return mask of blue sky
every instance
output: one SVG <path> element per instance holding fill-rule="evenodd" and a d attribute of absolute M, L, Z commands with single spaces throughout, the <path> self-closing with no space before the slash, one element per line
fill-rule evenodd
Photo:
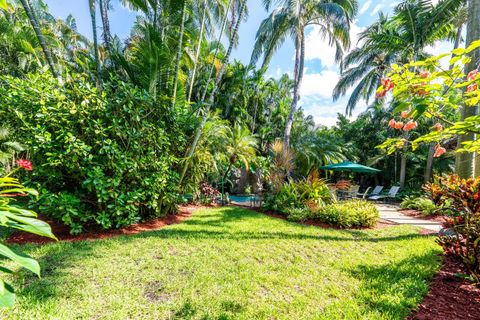
<path fill-rule="evenodd" d="M 303 86 L 301 91 L 302 97 L 300 103 L 306 114 L 312 115 L 317 123 L 329 126 L 335 124 L 337 112 L 344 113 L 347 97 L 333 103 L 331 95 L 334 86 L 338 79 L 338 67 L 333 60 L 334 52 L 313 28 L 307 31 L 305 72 Z M 249 16 L 247 22 L 243 23 L 240 30 L 240 40 L 238 48 L 233 52 L 233 57 L 248 64 L 255 39 L 255 34 L 261 22 L 269 14 L 262 8 L 260 0 L 249 0 Z M 91 38 L 92 30 L 88 7 L 88 0 L 45 0 L 49 6 L 51 13 L 60 18 L 64 18 L 71 14 L 75 17 L 79 32 Z M 399 0 L 359 0 L 359 14 L 351 29 L 352 46 L 355 46 L 358 33 L 375 20 L 379 12 L 390 13 Z M 123 39 L 127 38 L 136 14 L 121 6 L 118 0 L 112 0 L 114 10 L 110 13 L 111 31 Z M 287 40 L 272 60 L 269 70 L 269 76 L 278 77 L 284 73 L 292 73 L 294 63 L 293 59 L 294 47 L 291 41 Z M 354 112 L 354 116 L 366 109 L 365 103 L 360 103 Z M 435 52 L 448 50 L 448 44 L 443 44 L 431 50 Z"/>

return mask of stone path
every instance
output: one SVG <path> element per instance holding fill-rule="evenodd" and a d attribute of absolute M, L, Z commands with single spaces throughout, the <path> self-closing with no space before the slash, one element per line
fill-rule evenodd
<path fill-rule="evenodd" d="M 378 204 L 377 206 L 380 212 L 381 219 L 383 219 L 394 223 L 411 225 L 420 227 L 431 231 L 438 232 L 442 229 L 441 223 L 431 220 L 426 220 L 412 217 L 404 215 L 398 211 L 398 207 L 393 205 L 383 204 Z"/>

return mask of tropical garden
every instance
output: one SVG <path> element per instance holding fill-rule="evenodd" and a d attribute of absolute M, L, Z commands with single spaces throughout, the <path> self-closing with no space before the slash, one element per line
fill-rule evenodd
<path fill-rule="evenodd" d="M 0 0 L 0 277 L 0 318 L 5 319 L 474 319 L 480 318 L 480 169 L 480 116 L 477 109 L 480 102 L 480 0 L 406 0 L 394 3 L 392 13 L 377 13 L 374 22 L 353 37 L 351 33 L 363 3 L 352 0 L 263 0 L 265 18 L 258 26 L 248 63 L 233 58 L 242 40 L 240 29 L 249 22 L 250 0 L 87 0 L 92 37 L 80 33 L 73 15 L 62 20 L 53 14 L 44 0 Z M 339 76 L 331 96 L 334 101 L 346 101 L 333 126 L 319 125 L 303 106 L 302 87 L 307 70 L 307 39 L 316 31 L 333 53 Z M 432 234 L 419 226 L 391 224 L 381 214 L 386 209 L 414 211 L 420 221 L 438 221 L 440 232 Z M 113 7 L 121 4 L 136 15 L 127 39 L 122 39 L 111 29 Z M 292 46 L 291 71 L 272 77 L 271 61 L 286 42 Z M 353 163 L 371 171 L 336 171 L 327 166 Z M 375 186 L 398 191 L 393 194 L 371 192 Z M 432 53 L 431 49 L 441 42 L 448 50 Z"/>

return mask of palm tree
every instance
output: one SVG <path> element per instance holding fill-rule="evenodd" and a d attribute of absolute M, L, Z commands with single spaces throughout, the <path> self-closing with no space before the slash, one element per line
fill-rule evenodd
<path fill-rule="evenodd" d="M 52 54 L 41 31 L 39 23 L 37 19 L 30 0 L 21 0 L 22 5 L 35 32 L 37 38 L 43 51 L 46 60 L 52 73 L 55 78 L 59 78 L 59 74 L 57 73 L 53 59 Z"/>
<path fill-rule="evenodd" d="M 101 67 L 99 56 L 98 39 L 97 35 L 96 14 L 96 0 L 89 0 L 89 7 L 91 19 L 93 35 L 93 46 L 94 54 L 96 69 L 96 78 L 97 88 L 99 92 L 100 94 L 102 90 Z"/>
<path fill-rule="evenodd" d="M 248 128 L 235 123 L 234 128 L 228 127 L 225 138 L 225 156 L 227 160 L 227 167 L 223 175 L 222 184 L 222 195 L 224 195 L 224 187 L 226 179 L 234 166 L 239 162 L 243 163 L 246 169 L 249 170 L 250 163 L 255 158 L 257 143 L 256 138 L 251 133 Z"/>
<path fill-rule="evenodd" d="M 336 61 L 340 60 L 344 48 L 348 47 L 350 43 L 349 32 L 350 23 L 357 11 L 357 0 L 335 0 L 329 1 L 317 0 L 281 0 L 279 5 L 261 24 L 256 36 L 256 41 L 250 63 L 255 64 L 263 55 L 263 66 L 267 65 L 275 52 L 290 34 L 295 42 L 295 59 L 294 78 L 295 84 L 292 102 L 284 134 L 285 150 L 290 146 L 290 138 L 294 116 L 297 109 L 304 70 L 305 48 L 305 29 L 309 26 L 319 26 L 323 36 L 329 39 L 329 43 L 336 48 Z M 273 0 L 265 0 L 264 3 L 267 10 L 269 10 Z"/>
<path fill-rule="evenodd" d="M 469 0 L 468 5 L 467 33 L 466 38 L 466 48 L 474 41 L 480 38 L 480 0 Z M 463 178 L 467 178 L 473 176 L 480 176 L 480 164 L 479 155 L 475 154 L 475 159 L 473 154 L 469 153 L 459 153 L 456 157 L 456 172 Z M 480 51 L 478 49 L 470 53 L 471 62 L 465 65 L 465 72 L 467 73 L 478 68 L 480 59 Z M 464 106 L 461 112 L 461 120 L 477 115 L 477 108 Z M 458 146 L 461 147 L 463 142 L 475 140 L 475 135 L 471 134 L 460 135 L 458 139 Z"/>
<path fill-rule="evenodd" d="M 194 139 L 187 153 L 185 164 L 181 173 L 179 183 L 181 184 L 188 168 L 192 157 L 198 144 L 206 122 L 208 118 L 208 114 L 212 105 L 220 83 L 222 79 L 227 67 L 229 64 L 229 60 L 238 36 L 239 28 L 245 14 L 247 6 L 247 0 L 243 0 L 241 6 L 239 18 L 236 22 L 233 32 L 232 38 L 230 41 L 229 47 L 226 54 L 222 65 L 219 71 L 218 71 L 214 85 L 208 101 L 205 107 L 204 114 L 195 134 Z M 206 87 L 201 102 L 204 103 L 207 89 Z M 212 64 L 212 69 L 210 74 L 214 73 L 213 72 L 216 55 Z M 225 26 L 225 22 L 222 26 L 223 30 Z"/>
<path fill-rule="evenodd" d="M 110 9 L 111 3 L 110 5 L 110 0 L 97 0 L 99 1 L 99 5 L 101 16 L 102 23 L 103 27 L 103 40 L 108 52 L 111 53 L 112 49 L 111 45 L 112 41 L 112 37 L 110 29 L 110 24 L 108 14 L 108 10 Z"/>
<path fill-rule="evenodd" d="M 174 82 L 172 96 L 172 106 L 173 108 L 176 104 L 177 90 L 179 78 L 180 61 L 181 61 L 183 49 L 183 38 L 185 31 L 185 24 L 187 16 L 187 8 L 188 0 L 183 0 L 183 1 L 181 12 L 181 18 L 179 32 L 179 37 L 176 58 L 175 65 L 174 78 Z"/>

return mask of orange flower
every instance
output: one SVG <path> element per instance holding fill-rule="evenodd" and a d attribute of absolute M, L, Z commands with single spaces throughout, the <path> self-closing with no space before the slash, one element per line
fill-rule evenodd
<path fill-rule="evenodd" d="M 417 93 L 422 96 L 424 96 L 428 94 L 429 92 L 423 89 L 419 89 Z"/>
<path fill-rule="evenodd" d="M 424 71 L 420 72 L 420 77 L 422 78 L 426 78 L 430 76 L 430 73 L 427 71 Z"/>
<path fill-rule="evenodd" d="M 467 80 L 470 81 L 476 80 L 476 79 L 478 75 L 478 70 L 476 69 L 471 71 L 470 71 L 467 76 Z"/>
<path fill-rule="evenodd" d="M 388 92 L 389 91 L 394 88 L 394 84 L 390 78 L 382 78 L 381 81 L 381 83 L 384 88 L 384 90 Z"/>
<path fill-rule="evenodd" d="M 440 146 L 441 145 L 437 145 L 435 150 L 434 157 L 437 158 L 444 154 L 446 151 L 446 149 L 445 148 Z"/>
<path fill-rule="evenodd" d="M 404 126 L 403 130 L 406 131 L 410 131 L 416 128 L 417 128 L 418 125 L 416 121 L 411 120 Z"/>
<path fill-rule="evenodd" d="M 470 85 L 467 87 L 467 92 L 470 93 L 468 92 L 472 92 L 478 89 L 476 88 L 478 87 L 476 83 L 474 83 Z"/>
<path fill-rule="evenodd" d="M 395 129 L 403 129 L 401 128 L 405 125 L 404 124 L 403 122 L 396 122 L 395 127 Z"/>
<path fill-rule="evenodd" d="M 381 91 L 376 93 L 376 98 L 384 98 L 386 95 L 387 91 L 385 90 Z"/>
<path fill-rule="evenodd" d="M 410 115 L 410 111 L 404 111 L 401 113 L 401 117 L 405 119 L 409 118 Z"/>
<path fill-rule="evenodd" d="M 395 128 L 396 122 L 394 119 L 391 119 L 388 124 L 390 128 Z"/>
<path fill-rule="evenodd" d="M 443 126 L 439 123 L 437 123 L 432 127 L 437 131 L 441 131 L 443 130 Z"/>

